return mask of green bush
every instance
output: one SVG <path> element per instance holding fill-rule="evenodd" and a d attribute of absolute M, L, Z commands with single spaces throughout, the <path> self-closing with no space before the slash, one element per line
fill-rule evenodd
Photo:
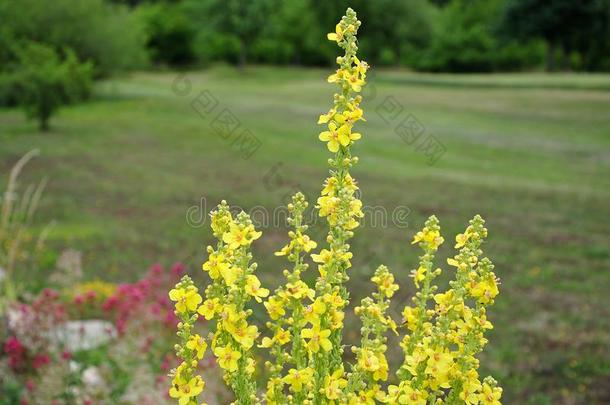
<path fill-rule="evenodd" d="M 16 51 L 23 41 L 33 41 L 50 45 L 56 49 L 71 48 L 81 60 L 90 60 L 94 63 L 97 75 L 106 75 L 114 71 L 143 66 L 146 60 L 145 37 L 141 25 L 133 12 L 124 6 L 108 3 L 103 0 L 55 0 L 51 1 L 39 0 L 0 0 L 0 45 L 10 43 L 3 48 L 10 51 L 0 53 L 2 65 L 17 61 Z"/>
<path fill-rule="evenodd" d="M 28 117 L 37 119 L 41 130 L 45 131 L 49 129 L 48 122 L 50 117 L 60 106 L 86 99 L 90 95 L 92 80 L 93 66 L 91 62 L 81 63 L 73 51 L 65 49 L 62 56 L 48 45 L 30 42 L 17 51 L 18 64 L 13 74 L 9 76 L 11 84 L 18 95 L 17 101 L 25 110 Z"/>
<path fill-rule="evenodd" d="M 177 4 L 170 4 L 160 3 L 141 6 L 139 11 L 144 24 L 147 40 L 146 44 L 152 61 L 156 63 L 176 66 L 193 64 L 196 60 L 193 45 L 196 32 L 189 19 Z"/>

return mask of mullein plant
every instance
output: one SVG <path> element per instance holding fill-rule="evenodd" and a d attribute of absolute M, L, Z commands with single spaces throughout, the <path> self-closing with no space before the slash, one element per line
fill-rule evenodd
<path fill-rule="evenodd" d="M 301 193 L 296 194 L 289 205 L 289 242 L 275 254 L 286 258 L 291 267 L 283 272 L 287 282 L 270 294 L 256 276 L 250 246 L 261 235 L 245 212 L 234 217 L 224 201 L 211 214 L 211 226 L 218 245 L 207 247 L 209 257 L 202 267 L 211 279 L 202 296 L 188 275 L 170 292 L 179 320 L 176 352 L 182 363 L 170 374 L 173 379 L 169 394 L 182 405 L 196 404 L 205 384 L 195 371 L 209 343 L 223 373 L 225 382 L 234 392 L 236 404 L 377 404 L 500 404 L 502 390 L 490 376 L 480 381 L 478 355 L 486 344 L 485 331 L 492 328 L 485 311 L 498 294 L 498 282 L 490 260 L 482 256 L 481 245 L 487 234 L 483 219 L 477 215 L 456 239 L 457 254 L 447 262 L 455 271 L 455 278 L 445 293 L 439 293 L 435 280 L 442 271 L 434 265 L 435 253 L 444 241 L 437 218 L 431 216 L 412 241 L 424 251 L 411 275 L 417 291 L 410 304 L 404 308 L 402 324 L 398 325 L 388 314 L 391 299 L 399 287 L 387 266 L 380 265 L 370 279 L 377 288 L 371 297 L 364 298 L 354 311 L 362 322 L 360 345 L 350 348 L 355 358 L 351 364 L 344 363 L 343 322 L 350 295 L 345 286 L 352 257 L 349 243 L 362 215 L 362 204 L 355 194 L 359 187 L 349 171 L 358 161 L 351 148 L 362 136 L 353 128 L 363 117 L 360 92 L 365 84 L 368 65 L 357 58 L 357 32 L 360 25 L 353 10 L 349 9 L 328 38 L 344 50 L 344 55 L 337 58 L 338 69 L 327 80 L 339 86 L 332 108 L 318 119 L 327 128 L 318 135 L 332 155 L 328 162 L 331 169 L 315 206 L 328 225 L 328 232 L 322 249 L 308 235 L 302 216 L 308 205 Z M 396 373 L 390 372 L 386 355 L 389 333 L 404 334 L 400 344 L 405 357 Z M 258 328 L 249 322 L 253 300 L 263 305 L 269 316 L 265 335 L 260 340 Z M 269 377 L 264 387 L 257 388 L 255 352 L 257 348 L 269 350 L 269 357 L 265 363 Z M 309 260 L 317 264 L 318 276 L 313 287 L 301 279 Z M 200 316 L 210 321 L 211 333 L 205 338 L 193 332 L 195 323 Z"/>

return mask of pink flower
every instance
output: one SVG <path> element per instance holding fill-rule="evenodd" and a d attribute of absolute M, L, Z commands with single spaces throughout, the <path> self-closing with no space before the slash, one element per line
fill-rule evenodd
<path fill-rule="evenodd" d="M 12 336 L 7 339 L 4 345 L 4 352 L 8 355 L 9 361 L 9 366 L 14 370 L 22 368 L 24 362 L 25 348 L 17 338 Z"/>
<path fill-rule="evenodd" d="M 40 354 L 36 355 L 31 365 L 35 368 L 33 369 L 38 369 L 49 364 L 51 360 L 49 356 L 45 354 Z"/>
<path fill-rule="evenodd" d="M 175 278 L 179 278 L 183 275 L 185 271 L 185 267 L 183 263 L 178 262 L 174 264 L 171 269 L 171 273 Z"/>

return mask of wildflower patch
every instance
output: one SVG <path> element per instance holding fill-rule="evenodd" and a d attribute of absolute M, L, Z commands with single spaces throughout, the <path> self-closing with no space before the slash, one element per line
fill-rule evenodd
<path fill-rule="evenodd" d="M 355 361 L 345 362 L 343 338 L 344 319 L 350 296 L 346 286 L 353 256 L 349 242 L 363 217 L 362 204 L 358 197 L 358 184 L 349 172 L 359 161 L 351 151 L 362 135 L 354 128 L 364 117 L 361 94 L 369 66 L 357 57 L 357 32 L 361 23 L 350 8 L 328 38 L 345 51 L 337 59 L 338 69 L 327 80 L 340 88 L 330 110 L 319 117 L 318 123 L 325 126 L 318 136 L 330 153 L 329 172 L 317 201 L 318 214 L 329 224 L 325 241 L 316 242 L 307 234 L 308 228 L 302 217 L 308 205 L 302 193 L 295 193 L 289 206 L 289 242 L 275 253 L 288 261 L 290 269 L 283 270 L 286 283 L 272 292 L 260 285 L 250 247 L 261 235 L 246 212 L 233 216 L 224 200 L 211 214 L 211 226 L 217 244 L 208 248 L 208 260 L 202 265 L 211 280 L 202 293 L 187 275 L 169 293 L 179 320 L 176 353 L 182 362 L 171 374 L 172 384 L 168 394 L 182 405 L 195 404 L 206 384 L 196 370 L 209 345 L 238 404 L 429 404 L 500 404 L 502 390 L 491 376 L 480 380 L 478 355 L 487 343 L 484 333 L 493 327 L 485 313 L 498 294 L 498 283 L 491 261 L 482 254 L 481 246 L 487 234 L 483 219 L 475 215 L 464 232 L 456 237 L 456 255 L 447 263 L 455 274 L 447 291 L 440 293 L 434 281 L 441 273 L 434 260 L 439 246 L 444 243 L 438 219 L 433 216 L 427 220 L 423 229 L 415 234 L 412 242 L 423 251 L 418 264 L 411 274 L 417 293 L 403 311 L 403 319 L 399 323 L 387 314 L 391 299 L 399 288 L 394 276 L 386 266 L 380 265 L 371 277 L 376 291 L 354 308 L 362 323 L 360 344 L 351 348 Z M 389 332 L 400 336 L 404 357 L 399 369 L 391 373 L 386 356 Z M 254 305 L 263 305 L 270 319 L 262 333 L 250 320 Z M 258 348 L 268 351 L 269 359 L 265 364 L 268 380 L 259 390 Z M 210 321 L 211 334 L 205 337 L 195 333 L 195 325 L 200 317 Z M 310 286 L 301 277 L 314 263 L 318 273 L 315 285 Z"/>

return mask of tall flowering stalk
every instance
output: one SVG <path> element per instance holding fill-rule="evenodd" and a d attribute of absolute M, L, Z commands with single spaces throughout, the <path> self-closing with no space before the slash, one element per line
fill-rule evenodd
<path fill-rule="evenodd" d="M 386 266 L 380 265 L 371 279 L 378 289 L 371 296 L 363 299 L 360 306 L 355 308 L 355 312 L 360 318 L 362 322 L 361 337 L 361 347 L 353 347 L 352 350 L 356 356 L 357 361 L 352 367 L 352 372 L 349 377 L 349 383 L 346 397 L 350 404 L 374 404 L 376 400 L 385 402 L 386 396 L 381 384 L 388 380 L 389 368 L 385 353 L 387 349 L 387 333 L 389 329 L 397 334 L 397 326 L 393 319 L 386 314 L 390 304 L 390 300 L 399 287 L 395 282 L 394 277 Z"/>
<path fill-rule="evenodd" d="M 344 50 L 344 55 L 337 58 L 339 68 L 327 80 L 339 86 L 332 108 L 318 119 L 327 128 L 318 135 L 332 155 L 328 161 L 331 170 L 315 206 L 328 223 L 326 246 L 313 254 L 318 244 L 309 238 L 302 216 L 308 205 L 301 193 L 295 194 L 289 207 L 290 241 L 275 254 L 285 257 L 291 265 L 283 273 L 287 281 L 270 295 L 254 274 L 256 263 L 252 263 L 251 243 L 260 237 L 247 214 L 242 212 L 234 218 L 224 200 L 211 215 L 212 229 L 217 241 L 216 247 L 207 247 L 209 258 L 203 265 L 211 280 L 205 290 L 205 302 L 187 275 L 169 294 L 176 304 L 180 342 L 175 349 L 183 362 L 174 372 L 170 394 L 182 405 L 194 405 L 205 384 L 195 371 L 209 341 L 228 386 L 234 391 L 236 404 L 265 404 L 348 405 L 385 403 L 392 404 L 468 404 L 499 405 L 502 391 L 491 377 L 479 380 L 477 355 L 487 343 L 483 333 L 492 327 L 486 316 L 486 310 L 498 293 L 498 284 L 490 259 L 482 258 L 481 244 L 487 235 L 483 220 L 477 215 L 465 231 L 456 237 L 457 255 L 447 262 L 457 270 L 447 292 L 439 293 L 435 281 L 442 271 L 433 264 L 436 253 L 443 241 L 438 218 L 431 216 L 413 240 L 423 251 L 418 267 L 411 272 L 417 292 L 412 303 L 403 310 L 404 319 L 400 329 L 387 313 L 391 299 L 399 288 L 393 275 L 386 266 L 379 266 L 371 279 L 376 288 L 371 297 L 364 298 L 355 310 L 362 322 L 360 345 L 351 347 L 356 361 L 346 365 L 343 356 L 344 308 L 349 304 L 349 294 L 345 286 L 352 257 L 349 243 L 362 215 L 362 203 L 356 196 L 358 186 L 349 171 L 358 161 L 351 148 L 362 136 L 353 128 L 363 117 L 360 92 L 365 84 L 368 65 L 357 58 L 357 32 L 360 25 L 353 10 L 349 9 L 328 38 Z M 256 367 L 253 351 L 259 334 L 257 326 L 249 323 L 252 299 L 264 305 L 270 319 L 266 324 L 267 330 L 258 347 L 268 349 L 266 389 L 260 400 L 254 376 Z M 404 361 L 389 386 L 390 372 L 386 355 L 389 331 L 396 333 L 406 331 L 400 345 L 404 353 Z M 194 323 L 200 315 L 211 322 L 214 331 L 205 339 L 194 332 Z M 318 276 L 313 289 L 300 278 L 308 268 L 307 259 L 317 263 Z"/>
<path fill-rule="evenodd" d="M 305 255 L 317 246 L 316 242 L 310 239 L 306 232 L 308 227 L 303 222 L 303 214 L 308 205 L 302 193 L 296 193 L 288 207 L 290 214 L 288 222 L 295 229 L 289 232 L 290 242 L 274 255 L 285 256 L 292 265 L 292 270 L 283 270 L 287 282 L 285 286 L 280 286 L 265 304 L 270 318 L 267 325 L 273 334 L 271 338 L 265 337 L 262 342 L 262 347 L 269 348 L 274 361 L 268 363 L 270 376 L 265 397 L 268 404 L 283 404 L 288 402 L 303 403 L 311 390 L 312 386 L 313 369 L 308 365 L 308 354 L 311 341 L 307 342 L 301 333 L 322 302 L 315 300 L 315 292 L 301 279 L 301 275 L 309 266 L 304 261 Z M 285 393 L 285 385 L 289 394 Z"/>
<path fill-rule="evenodd" d="M 353 10 L 349 8 L 333 33 L 328 34 L 328 39 L 337 43 L 345 52 L 343 56 L 337 58 L 338 70 L 327 79 L 331 83 L 336 83 L 341 91 L 334 95 L 334 106 L 325 114 L 321 115 L 318 122 L 327 126 L 327 130 L 320 133 L 319 139 L 327 143 L 328 150 L 334 154 L 328 161 L 330 166 L 330 176 L 326 180 L 320 196 L 317 201 L 320 216 L 325 217 L 329 226 L 327 238 L 328 247 L 312 257 L 315 262 L 319 263 L 318 269 L 320 274 L 315 289 L 321 309 L 311 321 L 311 327 L 302 330 L 302 336 L 310 341 L 322 341 L 321 350 L 315 345 L 309 345 L 313 368 L 315 372 L 314 404 L 337 400 L 340 396 L 343 388 L 347 383 L 344 377 L 342 333 L 344 314 L 343 309 L 348 303 L 349 295 L 344 285 L 348 279 L 347 270 L 351 265 L 352 254 L 348 242 L 363 215 L 361 210 L 362 202 L 354 195 L 358 188 L 349 171 L 358 161 L 357 157 L 352 155 L 352 146 L 362 135 L 353 131 L 355 122 L 363 119 L 363 112 L 359 105 L 363 98 L 358 95 L 365 83 L 368 65 L 356 57 L 357 45 L 356 35 L 361 23 Z"/>

